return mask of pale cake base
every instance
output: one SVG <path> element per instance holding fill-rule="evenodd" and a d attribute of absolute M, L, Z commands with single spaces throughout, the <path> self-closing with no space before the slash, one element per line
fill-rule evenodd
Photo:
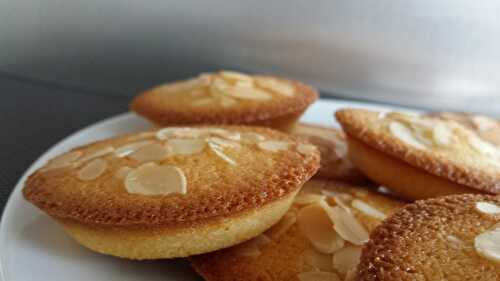
<path fill-rule="evenodd" d="M 388 156 L 381 152 L 348 135 L 347 134 L 348 151 L 348 155 L 351 161 L 367 176 L 376 183 L 388 188 L 402 197 L 412 200 L 423 199 L 453 194 L 470 193 L 479 193 L 479 191 L 450 181 L 446 179 L 433 175 L 412 166 L 398 159 Z"/>
<path fill-rule="evenodd" d="M 232 217 L 223 218 L 215 222 L 210 222 L 200 225 L 179 228 L 165 227 L 148 228 L 132 227 L 101 226 L 89 225 L 66 219 L 58 219 L 68 234 L 80 244 L 96 252 L 125 258 L 141 260 L 146 259 L 156 259 L 182 257 L 205 253 L 232 246 L 255 237 L 273 225 L 284 215 L 291 205 L 298 190 L 287 196 L 264 206 Z"/>

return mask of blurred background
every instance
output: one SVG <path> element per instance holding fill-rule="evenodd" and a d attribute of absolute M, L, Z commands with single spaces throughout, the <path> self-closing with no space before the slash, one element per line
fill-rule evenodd
<path fill-rule="evenodd" d="M 0 69 L 5 75 L 40 82 L 113 95 L 132 95 L 140 90 L 162 82 L 187 77 L 203 71 L 225 68 L 284 75 L 304 80 L 320 88 L 323 93 L 340 97 L 400 104 L 429 108 L 479 111 L 500 115 L 500 70 L 500 40 L 499 1 L 442 0 L 396 1 L 381 0 L 351 1 L 347 0 L 289 1 L 172 1 L 110 1 L 20 0 L 0 2 Z"/>
<path fill-rule="evenodd" d="M 134 1 L 2 0 L 0 5 L 0 125 L 2 129 L 0 146 L 7 149 L 0 150 L 0 210 L 18 178 L 34 159 L 56 142 L 86 125 L 127 110 L 129 99 L 139 91 L 159 83 L 189 77 L 205 71 L 228 69 L 282 75 L 306 81 L 320 88 L 323 97 L 359 100 L 441 110 L 464 110 L 500 115 L 500 18 L 500 1 L 440 0 L 391 1 L 387 0 L 245 1 L 180 1 L 166 0 Z"/>

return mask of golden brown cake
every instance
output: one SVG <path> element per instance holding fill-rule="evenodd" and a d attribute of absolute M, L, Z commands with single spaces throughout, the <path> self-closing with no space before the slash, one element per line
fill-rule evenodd
<path fill-rule="evenodd" d="M 426 281 L 457 280 L 500 281 L 500 197 L 489 195 L 468 195 L 454 195 L 432 199 L 418 201 L 399 210 L 387 219 L 371 233 L 370 240 L 363 250 L 360 263 L 358 267 L 357 281 Z"/>
<path fill-rule="evenodd" d="M 500 152 L 497 146 L 482 139 L 473 131 L 453 121 L 446 121 L 436 118 L 395 112 L 387 113 L 358 109 L 344 109 L 336 113 L 336 117 L 341 124 L 347 136 L 349 158 L 361 171 L 373 181 L 390 189 L 394 192 L 408 199 L 419 199 L 459 193 L 500 193 Z"/>
<path fill-rule="evenodd" d="M 249 241 L 234 247 L 190 258 L 194 269 L 203 276 L 206 281 L 305 281 L 342 280 L 353 277 L 361 251 L 361 247 L 368 239 L 368 234 L 386 216 L 402 205 L 402 203 L 389 197 L 381 195 L 363 188 L 332 181 L 311 180 L 305 184 L 296 198 L 292 207 L 280 222 L 264 233 Z"/>
<path fill-rule="evenodd" d="M 500 145 L 500 121 L 496 119 L 487 116 L 463 112 L 431 112 L 427 114 L 430 116 L 439 118 L 445 120 L 450 120 L 462 124 L 462 125 L 475 131 L 479 136 L 485 140 L 497 145 Z"/>
<path fill-rule="evenodd" d="M 318 96 L 316 90 L 309 86 L 299 82 L 276 77 L 257 75 L 253 76 L 231 71 L 222 71 L 215 73 L 202 74 L 195 78 L 187 80 L 164 84 L 151 89 L 137 96 L 130 105 L 131 110 L 161 126 L 169 126 L 203 124 L 225 124 L 263 126 L 283 129 L 287 128 L 297 120 L 307 108 Z"/>
<path fill-rule="evenodd" d="M 313 144 L 317 146 L 321 154 L 321 161 L 320 168 L 315 176 L 316 178 L 340 180 L 356 184 L 366 183 L 368 180 L 351 162 L 347 157 L 347 145 L 344 134 L 340 130 L 333 128 L 310 124 L 304 123 L 296 123 L 288 132 L 294 135 L 301 137 Z"/>
<path fill-rule="evenodd" d="M 288 209 L 300 187 L 315 173 L 319 166 L 319 153 L 314 146 L 283 133 L 265 128 L 229 126 L 225 127 L 173 127 L 109 139 L 77 148 L 53 159 L 28 178 L 23 190 L 25 198 L 62 224 L 67 233 L 81 244 L 97 252 L 132 259 L 151 259 L 181 257 L 208 252 L 234 245 L 258 235 L 277 222 Z"/>

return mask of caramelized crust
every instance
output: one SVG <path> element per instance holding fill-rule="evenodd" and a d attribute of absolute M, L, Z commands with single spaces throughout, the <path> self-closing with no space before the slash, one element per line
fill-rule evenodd
<path fill-rule="evenodd" d="M 267 244 L 259 247 L 261 254 L 256 257 L 247 257 L 242 254 L 246 248 L 244 244 L 210 253 L 191 257 L 190 260 L 195 270 L 207 281 L 279 281 L 284 280 L 299 281 L 297 274 L 315 269 L 304 261 L 303 253 L 311 247 L 307 237 L 300 231 L 296 222 L 276 239 L 272 239 L 276 229 L 272 228 L 265 233 L 273 240 Z M 384 196 L 364 188 L 334 181 L 311 180 L 304 185 L 303 190 L 321 188 L 349 194 L 388 214 L 392 213 L 395 209 L 401 207 L 403 203 L 390 197 Z M 370 231 L 378 225 L 380 221 L 362 213 L 355 213 L 357 219 Z M 298 210 L 297 206 L 293 206 L 288 212 L 295 214 Z"/>
<path fill-rule="evenodd" d="M 482 201 L 500 204 L 500 197 L 488 195 L 455 195 L 418 201 L 399 210 L 387 219 L 371 233 L 370 240 L 363 250 L 356 281 L 397 281 L 401 280 L 416 281 L 467 280 L 489 281 L 500 280 L 500 265 L 478 255 L 474 247 L 474 238 L 479 234 L 492 228 L 500 222 L 500 215 L 491 215 L 482 213 L 475 208 L 475 203 Z"/>
<path fill-rule="evenodd" d="M 377 150 L 397 159 L 399 159 L 412 166 L 437 176 L 442 177 L 459 184 L 487 193 L 500 193 L 500 171 L 495 167 L 485 161 L 484 157 L 477 157 L 472 155 L 466 150 L 450 153 L 438 152 L 433 149 L 421 150 L 409 145 L 405 143 L 388 132 L 374 125 L 379 117 L 378 112 L 360 109 L 345 109 L 337 112 L 336 117 L 347 135 Z"/>
<path fill-rule="evenodd" d="M 135 97 L 129 106 L 131 110 L 159 125 L 164 126 L 189 125 L 202 124 L 218 124 L 268 126 L 278 128 L 286 127 L 300 116 L 318 97 L 317 91 L 311 87 L 298 81 L 279 79 L 290 83 L 295 89 L 295 93 L 292 97 L 279 96 L 275 96 L 270 100 L 263 101 L 241 100 L 236 106 L 226 108 L 215 105 L 196 107 L 185 106 L 193 99 L 186 95 L 175 95 L 165 94 L 162 90 L 162 86 L 155 87 Z M 254 76 L 257 77 L 269 77 L 267 76 Z"/>
<path fill-rule="evenodd" d="M 291 149 L 275 153 L 264 152 L 255 147 L 244 147 L 239 153 L 227 152 L 237 163 L 236 167 L 229 165 L 213 154 L 206 151 L 197 156 L 187 157 L 172 157 L 162 160 L 161 164 L 173 165 L 184 169 L 188 182 L 188 194 L 177 194 L 148 196 L 128 193 L 125 189 L 122 180 L 115 177 L 115 172 L 124 165 L 135 167 L 140 165 L 127 157 L 119 158 L 111 154 L 104 157 L 108 164 L 107 172 L 94 181 L 82 181 L 75 177 L 76 170 L 66 169 L 54 170 L 42 172 L 38 170 L 28 178 L 23 191 L 24 197 L 29 201 L 50 215 L 58 219 L 66 219 L 86 224 L 143 227 L 168 226 L 172 228 L 197 226 L 215 220 L 258 208 L 294 193 L 315 173 L 319 166 L 319 153 L 315 152 L 305 156 Z M 267 128 L 255 128 L 232 126 L 223 128 L 239 132 L 251 132 L 258 133 L 269 139 L 286 141 L 296 144 L 303 142 L 287 135 Z M 138 134 L 113 138 L 73 149 L 85 151 L 109 145 L 120 147 Z"/>

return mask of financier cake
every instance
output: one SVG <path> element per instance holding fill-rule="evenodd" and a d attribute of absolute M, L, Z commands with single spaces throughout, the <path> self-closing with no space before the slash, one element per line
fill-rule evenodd
<path fill-rule="evenodd" d="M 317 146 L 321 154 L 321 163 L 320 168 L 315 176 L 316 178 L 341 180 L 347 182 L 358 184 L 367 182 L 367 178 L 357 169 L 356 169 L 347 156 L 347 145 L 344 134 L 339 130 L 334 128 L 304 123 L 296 123 L 288 132 L 292 134 L 303 138 Z"/>
<path fill-rule="evenodd" d="M 208 252 L 234 245 L 258 235 L 274 224 L 286 213 L 300 187 L 315 173 L 319 166 L 319 153 L 314 146 L 285 134 L 266 128 L 235 126 L 221 127 L 172 127 L 104 140 L 74 149 L 53 159 L 29 177 L 23 190 L 25 198 L 62 224 L 67 233 L 82 245 L 100 253 L 133 259 L 151 259 L 181 257 Z"/>
<path fill-rule="evenodd" d="M 457 280 L 496 281 L 500 280 L 500 196 L 463 194 L 418 201 L 399 210 L 388 218 L 371 233 L 370 240 L 363 250 L 356 280 L 361 281 L 426 281 Z"/>
<path fill-rule="evenodd" d="M 291 208 L 278 224 L 256 238 L 234 247 L 190 258 L 194 269 L 208 281 L 321 281 L 351 280 L 355 273 L 362 247 L 368 240 L 369 232 L 397 208 L 403 205 L 401 202 L 366 189 L 334 181 L 311 180 L 305 184 Z"/>
<path fill-rule="evenodd" d="M 221 72 L 202 74 L 195 78 L 161 85 L 151 89 L 137 96 L 130 105 L 131 110 L 161 126 L 169 126 L 203 124 L 224 124 L 262 126 L 284 129 L 294 123 L 318 96 L 317 92 L 311 87 L 299 82 L 276 77 L 257 75 L 253 76 L 231 71 L 219 71 Z"/>
<path fill-rule="evenodd" d="M 426 116 L 396 112 L 384 113 L 360 109 L 345 109 L 337 112 L 336 117 L 341 124 L 347 137 L 349 158 L 365 175 L 375 182 L 388 188 L 402 196 L 411 199 L 421 199 L 459 193 L 483 193 L 496 194 L 500 193 L 500 152 L 497 146 L 481 138 L 473 131 L 453 121 L 448 121 Z"/>

